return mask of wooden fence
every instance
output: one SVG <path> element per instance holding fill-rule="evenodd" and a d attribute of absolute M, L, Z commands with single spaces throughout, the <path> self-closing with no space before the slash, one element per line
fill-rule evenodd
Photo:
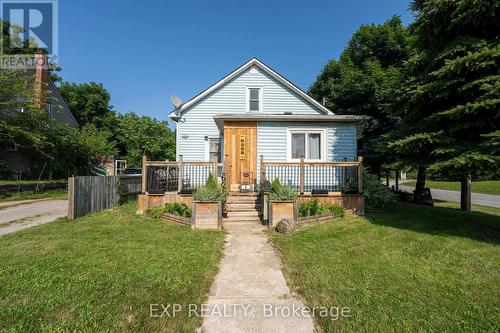
<path fill-rule="evenodd" d="M 93 212 L 97 212 L 104 209 L 110 209 L 122 202 L 137 198 L 141 190 L 141 177 L 133 176 L 84 176 L 82 177 L 70 177 L 68 180 L 68 218 L 71 219 L 77 218 Z"/>

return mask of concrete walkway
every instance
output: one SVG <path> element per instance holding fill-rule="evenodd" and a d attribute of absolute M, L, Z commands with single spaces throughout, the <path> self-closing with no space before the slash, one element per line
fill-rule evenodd
<path fill-rule="evenodd" d="M 269 242 L 263 228 L 256 225 L 252 227 L 228 230 L 224 255 L 219 272 L 214 283 L 208 300 L 208 304 L 210 316 L 205 316 L 203 324 L 198 332 L 218 333 L 229 332 L 233 333 L 242 332 L 274 332 L 278 333 L 313 332 L 314 326 L 312 318 L 307 315 L 288 315 L 287 308 L 293 311 L 293 307 L 302 309 L 304 305 L 295 295 L 291 294 L 281 270 L 281 263 Z"/>
<path fill-rule="evenodd" d="M 496 195 L 492 195 L 472 192 L 471 197 L 472 204 L 473 204 L 500 208 L 500 196 Z M 460 202 L 460 192 L 456 191 L 436 189 L 431 189 L 431 194 L 434 199 L 443 200 L 447 201 Z M 412 193 L 415 188 L 403 185 L 399 185 L 399 189 Z"/>
<path fill-rule="evenodd" d="M 68 205 L 67 200 L 26 200 L 22 201 L 14 201 L 2 203 L 0 205 L 0 236 L 6 234 L 31 227 L 41 224 L 53 221 L 58 218 L 66 216 L 67 214 Z"/>

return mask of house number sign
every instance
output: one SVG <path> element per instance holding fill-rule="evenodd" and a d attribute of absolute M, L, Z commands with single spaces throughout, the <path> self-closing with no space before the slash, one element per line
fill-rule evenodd
<path fill-rule="evenodd" d="M 246 158 L 246 136 L 244 135 L 240 135 L 240 160 L 245 160 Z"/>

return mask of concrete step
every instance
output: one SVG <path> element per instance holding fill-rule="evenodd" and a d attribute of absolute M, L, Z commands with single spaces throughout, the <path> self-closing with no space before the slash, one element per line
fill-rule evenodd
<path fill-rule="evenodd" d="M 268 227 L 264 225 L 259 222 L 236 222 L 224 221 L 223 224 L 223 229 L 228 230 L 264 230 Z"/>

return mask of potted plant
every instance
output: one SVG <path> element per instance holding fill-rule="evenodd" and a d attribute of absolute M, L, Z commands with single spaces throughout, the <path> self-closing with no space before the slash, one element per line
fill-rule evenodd
<path fill-rule="evenodd" d="M 222 203 L 227 199 L 227 192 L 217 183 L 212 174 L 209 174 L 205 186 L 197 189 L 193 196 L 192 208 L 191 225 L 192 229 L 221 229 L 222 225 Z"/>
<path fill-rule="evenodd" d="M 272 228 L 276 227 L 281 220 L 285 219 L 294 225 L 296 224 L 298 219 L 297 202 L 298 192 L 295 190 L 289 187 L 281 185 L 281 184 L 277 178 L 272 182 L 271 191 L 269 195 L 269 227 Z"/>

